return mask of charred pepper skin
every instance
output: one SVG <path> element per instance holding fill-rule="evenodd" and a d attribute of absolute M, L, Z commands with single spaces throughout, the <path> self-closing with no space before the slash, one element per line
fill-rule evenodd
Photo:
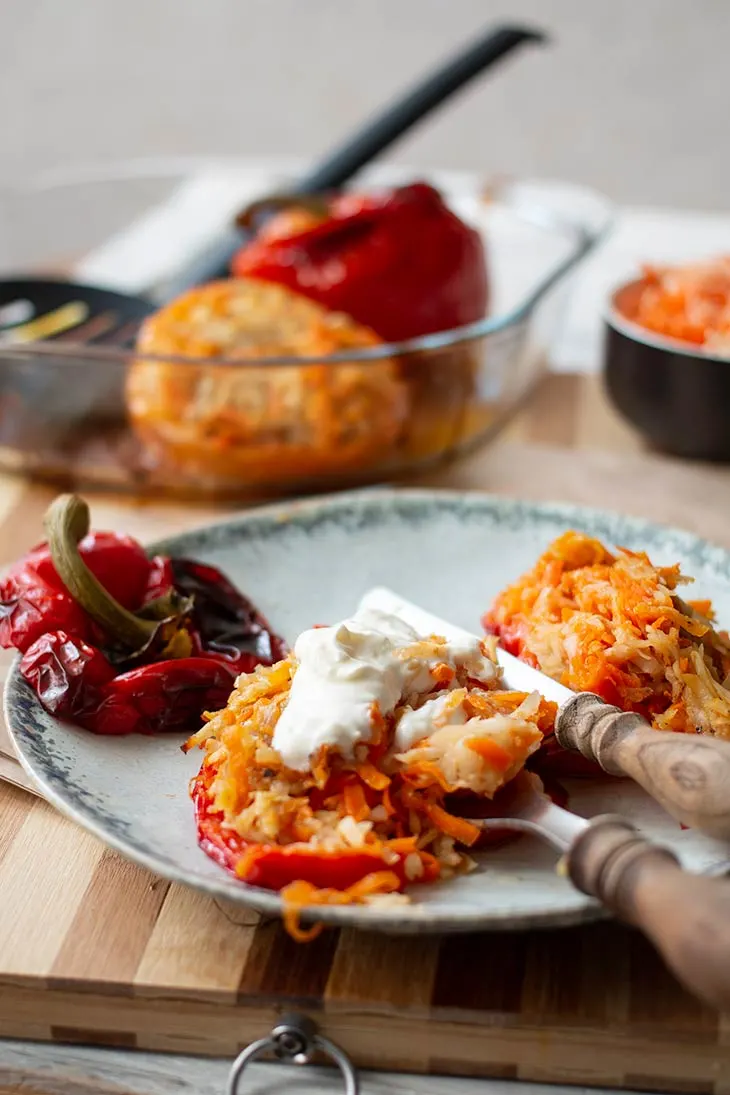
<path fill-rule="evenodd" d="M 118 645 L 72 597 L 60 579 L 47 544 L 40 544 L 12 568 L 0 586 L 0 646 L 14 647 L 21 652 L 20 672 L 35 691 L 47 711 L 101 735 L 168 732 L 189 734 L 199 727 L 203 712 L 224 706 L 239 673 L 251 671 L 263 662 L 271 664 L 283 656 L 286 646 L 251 602 L 216 568 L 191 560 L 148 556 L 134 539 L 108 532 L 94 532 L 79 542 L 81 559 L 111 597 L 129 611 L 138 612 L 173 593 L 193 605 L 185 618 L 175 623 L 183 634 L 185 656 L 169 657 L 161 643 L 153 644 L 140 655 L 121 656 Z"/>

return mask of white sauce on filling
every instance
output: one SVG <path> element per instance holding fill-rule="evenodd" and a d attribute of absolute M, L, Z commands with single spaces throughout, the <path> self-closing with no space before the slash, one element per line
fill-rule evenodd
<path fill-rule="evenodd" d="M 415 709 L 407 708 L 398 720 L 394 737 L 395 752 L 405 752 L 412 748 L 416 743 L 429 736 L 435 728 L 440 728 L 447 725 L 464 725 L 468 719 L 462 705 L 449 705 L 450 692 L 445 690 L 432 699 L 428 699 L 419 707 Z"/>
<path fill-rule="evenodd" d="M 469 676 L 486 683 L 495 679 L 498 671 L 493 663 L 483 655 L 479 641 L 460 640 L 441 645 L 435 655 L 403 657 L 401 651 L 423 638 L 399 617 L 371 609 L 360 609 L 353 617 L 333 627 L 317 628 L 303 632 L 295 642 L 294 653 L 297 664 L 289 697 L 276 726 L 272 743 L 289 769 L 305 772 L 323 745 L 352 760 L 356 745 L 371 741 L 373 703 L 383 715 L 391 715 L 398 705 L 429 692 L 435 686 L 430 670 L 439 662 L 467 670 Z M 397 749 L 404 749 L 427 735 L 433 727 L 434 718 L 443 711 L 443 702 L 437 697 L 410 713 L 411 727 L 397 737 Z M 420 715 L 424 708 L 430 708 L 430 718 Z"/>

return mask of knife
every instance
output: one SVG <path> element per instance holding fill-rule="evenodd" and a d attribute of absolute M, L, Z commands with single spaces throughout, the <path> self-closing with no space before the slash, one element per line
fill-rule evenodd
<path fill-rule="evenodd" d="M 497 660 L 504 673 L 505 683 L 512 689 L 529 692 L 536 691 L 559 705 L 555 725 L 555 736 L 561 746 L 580 753 L 611 775 L 628 777 L 638 784 L 673 817 L 682 824 L 718 839 L 730 840 L 730 743 L 711 736 L 655 731 L 640 715 L 611 706 L 592 693 L 576 693 L 498 647 Z M 376 587 L 363 597 L 360 605 L 396 614 L 421 634 L 440 634 L 448 638 L 475 638 L 472 634 L 428 612 L 384 587 Z"/>
<path fill-rule="evenodd" d="M 604 815 L 586 820 L 552 803 L 534 774 L 523 771 L 504 788 L 499 817 L 469 820 L 483 828 L 523 830 L 538 836 L 563 853 L 563 869 L 577 889 L 596 899 L 611 913 L 642 931 L 651 940 L 681 983 L 698 997 L 723 1011 L 730 1009 L 730 879 L 686 873 L 671 850 L 646 842 L 628 819 L 615 815 Z M 641 754 L 642 747 L 621 750 L 614 743 L 643 741 L 647 734 L 667 743 L 648 764 L 637 765 L 641 777 L 652 770 L 654 779 L 637 779 L 647 790 L 658 785 L 675 810 L 683 810 L 682 784 L 692 784 L 697 746 L 703 743 L 701 772 L 730 764 L 730 744 L 713 739 L 694 740 L 682 734 L 666 734 L 652 729 L 636 715 L 626 722 L 624 713 L 589 694 L 577 694 L 498 648 L 497 658 L 508 687 L 523 691 L 536 691 L 560 704 L 558 715 L 563 741 L 571 747 L 592 738 L 595 756 L 611 756 L 614 771 L 629 775 L 630 759 Z M 386 588 L 378 586 L 363 597 L 359 606 L 391 613 L 410 624 L 421 635 L 437 634 L 449 639 L 475 639 L 472 634 L 433 615 Z M 699 809 L 699 816 L 717 834 L 718 827 L 728 830 L 727 807 L 718 795 L 722 780 L 718 781 L 715 809 Z"/>

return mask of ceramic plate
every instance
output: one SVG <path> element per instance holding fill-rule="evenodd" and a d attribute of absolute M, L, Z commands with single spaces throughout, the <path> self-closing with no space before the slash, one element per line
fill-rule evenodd
<path fill-rule="evenodd" d="M 220 524 L 155 544 L 154 550 L 195 557 L 221 567 L 256 603 L 290 642 L 304 627 L 347 617 L 368 588 L 382 583 L 456 624 L 478 632 L 480 615 L 500 588 L 530 566 L 550 541 L 569 527 L 579 528 L 609 543 L 647 550 L 657 564 L 678 562 L 697 579 L 696 596 L 713 598 L 721 620 L 730 620 L 730 554 L 688 534 L 597 511 L 503 500 L 475 494 L 378 490 L 263 508 Z M 182 755 L 173 736 L 101 738 L 62 723 L 45 713 L 15 669 L 6 684 L 6 717 L 21 759 L 51 803 L 127 857 L 160 875 L 274 915 L 282 910 L 277 894 L 237 882 L 199 851 L 187 785 L 203 754 Z M 555 853 L 528 837 L 480 856 L 476 872 L 446 883 L 413 888 L 413 904 L 389 910 L 350 906 L 317 909 L 317 919 L 391 932 L 439 932 L 565 925 L 599 915 L 597 906 L 557 875 Z M 635 786 L 608 778 L 604 780 L 570 785 L 571 808 L 587 817 L 609 811 L 625 813 L 648 835 L 673 847 L 687 867 L 699 871 L 724 870 L 730 851 L 726 845 L 683 830 Z"/>

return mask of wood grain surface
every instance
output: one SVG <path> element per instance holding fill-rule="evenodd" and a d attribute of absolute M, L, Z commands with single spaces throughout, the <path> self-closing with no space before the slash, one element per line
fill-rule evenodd
<path fill-rule="evenodd" d="M 230 1059 L 184 1057 L 117 1049 L 55 1044 L 0 1042 L 0 1095 L 223 1095 L 231 1065 Z M 361 1075 L 361 1095 L 597 1095 L 593 1089 L 549 1086 L 511 1080 L 508 1087 L 502 1080 L 451 1078 L 376 1071 L 367 1071 Z M 298 1069 L 288 1065 L 265 1063 L 251 1065 L 240 1086 L 241 1095 L 343 1095 L 342 1080 L 336 1070 L 311 1066 Z M 604 1089 L 603 1095 L 616 1094 Z"/>
<path fill-rule="evenodd" d="M 278 923 L 158 879 L 121 859 L 28 792 L 6 783 L 0 787 L 0 1037 L 225 1056 L 267 1032 L 280 1010 L 305 1010 L 364 1067 L 459 1076 L 481 1076 L 723 1095 L 730 1092 L 730 1044 L 727 1021 L 684 994 L 642 937 L 626 928 L 606 923 L 570 930 L 409 940 L 330 930 L 308 947 L 292 943 Z M 427 480 L 434 485 L 484 489 L 508 495 L 589 503 L 680 524 L 730 546 L 729 470 L 688 465 L 643 453 L 635 438 L 609 413 L 593 381 L 575 377 L 553 377 L 494 446 Z M 95 525 L 122 528 L 145 539 L 222 516 L 216 511 L 98 497 L 93 504 Z M 50 490 L 0 478 L 0 567 L 37 541 Z M 20 767 L 8 758 L 0 777 Z"/>
<path fill-rule="evenodd" d="M 590 693 L 577 694 L 561 705 L 555 723 L 555 737 L 562 747 L 579 753 L 611 775 L 631 778 L 680 823 L 721 840 L 730 841 L 730 743 L 712 734 L 691 734 L 656 733 L 641 715 L 612 706 Z"/>

